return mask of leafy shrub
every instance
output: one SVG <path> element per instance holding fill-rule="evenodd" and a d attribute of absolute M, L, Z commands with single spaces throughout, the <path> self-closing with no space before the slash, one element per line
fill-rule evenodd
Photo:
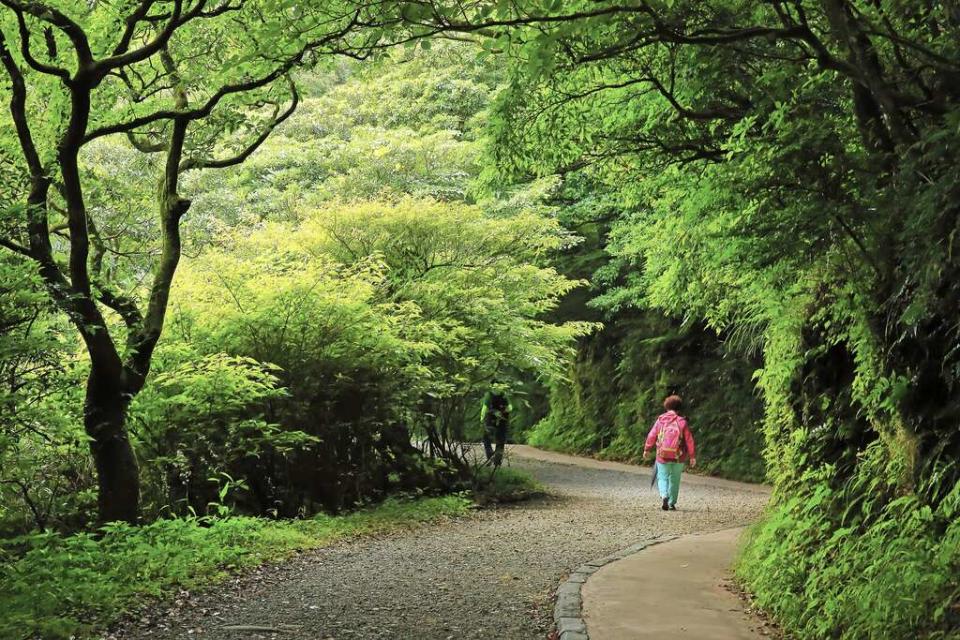
<path fill-rule="evenodd" d="M 0 253 L 0 535 L 14 535 L 36 528 L 74 529 L 88 523 L 95 503 L 93 475 L 87 439 L 81 426 L 82 386 L 87 370 L 74 355 L 76 347 L 63 336 L 63 319 L 56 316 L 33 268 L 6 253 Z"/>
<path fill-rule="evenodd" d="M 205 515 L 213 504 L 223 509 L 227 496 L 232 505 L 244 504 L 249 512 L 256 499 L 249 494 L 250 484 L 264 471 L 259 461 L 266 456 L 285 456 L 294 449 L 312 442 L 311 437 L 299 430 L 285 430 L 263 418 L 270 403 L 280 401 L 288 392 L 279 386 L 278 368 L 247 358 L 216 354 L 191 357 L 184 344 L 180 350 L 166 349 L 151 385 L 135 399 L 131 412 L 138 453 L 143 463 L 144 513 L 153 517 L 161 513 L 181 515 Z"/>
<path fill-rule="evenodd" d="M 497 469 L 483 468 L 478 471 L 474 479 L 474 496 L 479 504 L 506 502 L 515 502 L 543 495 L 546 489 L 528 473 L 508 466 L 502 466 Z"/>
<path fill-rule="evenodd" d="M 221 472 L 244 483 L 232 500 L 247 512 L 292 516 L 321 510 L 338 511 L 399 491 L 440 489 L 469 472 L 447 445 L 459 441 L 469 404 L 482 393 L 494 375 L 551 377 L 559 374 L 575 337 L 593 328 L 587 323 L 549 323 L 540 317 L 577 283 L 540 264 L 545 253 L 566 247 L 575 240 L 548 217 L 536 211 L 501 211 L 495 218 L 477 206 L 407 198 L 392 202 L 334 204 L 304 215 L 299 224 L 267 224 L 252 234 L 231 236 L 221 247 L 184 266 L 175 291 L 182 301 L 168 335 L 170 367 L 141 404 L 145 422 L 160 426 L 144 429 L 143 442 L 167 488 L 167 502 L 190 506 L 199 514 L 215 497 L 216 487 L 205 480 Z M 433 434 L 431 443 L 441 445 L 443 461 L 427 460 L 410 442 L 414 432 Z M 176 364 L 178 349 L 207 359 Z"/>
<path fill-rule="evenodd" d="M 249 488 L 247 508 L 254 513 L 277 513 L 285 516 L 348 509 L 392 491 L 431 487 L 432 470 L 422 464 L 410 443 L 404 416 L 423 391 L 431 373 L 420 363 L 432 345 L 404 336 L 407 327 L 415 323 L 419 311 L 410 305 L 396 305 L 379 299 L 385 276 L 375 256 L 354 267 L 339 266 L 309 244 L 307 233 L 285 226 L 271 226 L 259 233 L 236 239 L 231 249 L 210 253 L 186 267 L 177 291 L 192 303 L 181 308 L 173 335 L 201 353 L 224 352 L 259 363 L 270 363 L 272 377 L 282 391 L 262 400 L 259 410 L 265 425 L 279 425 L 280 431 L 271 431 L 273 443 L 262 451 L 244 451 L 241 466 L 227 473 L 244 479 Z M 255 446 L 246 435 L 237 444 L 247 448 Z M 244 420 L 256 419 L 258 414 L 246 411 Z"/>

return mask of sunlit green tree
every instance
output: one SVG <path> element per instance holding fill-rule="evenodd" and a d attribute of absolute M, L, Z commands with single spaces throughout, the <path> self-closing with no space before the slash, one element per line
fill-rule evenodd
<path fill-rule="evenodd" d="M 34 262 L 49 293 L 82 337 L 91 362 L 83 416 L 98 474 L 100 519 L 135 521 L 139 498 L 137 466 L 124 425 L 128 404 L 144 385 L 155 346 L 161 335 L 171 286 L 181 254 L 181 222 L 192 204 L 181 191 L 182 176 L 188 172 L 233 166 L 244 161 L 295 108 L 299 96 L 290 74 L 295 67 L 339 52 L 362 57 L 384 32 L 361 29 L 378 21 L 375 8 L 349 2 L 294 3 L 281 0 L 147 0 L 109 4 L 77 2 L 51 4 L 29 0 L 4 0 L 0 9 L 0 56 L 6 81 L 0 91 L 8 108 L 0 136 L 0 160 L 6 176 L 4 199 L 19 211 L 20 224 L 0 238 L 2 246 Z M 101 268 L 109 246 L 89 202 L 95 186 L 81 170 L 82 159 L 91 144 L 112 136 L 124 136 L 138 154 L 156 155 L 150 177 L 138 184 L 127 204 L 135 209 L 150 201 L 157 225 L 151 239 L 153 259 L 144 289 L 117 286 Z M 110 314 L 120 317 L 125 327 L 118 332 L 111 330 Z"/>

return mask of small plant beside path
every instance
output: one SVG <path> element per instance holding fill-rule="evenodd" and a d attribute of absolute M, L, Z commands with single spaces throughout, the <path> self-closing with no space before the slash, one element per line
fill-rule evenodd
<path fill-rule="evenodd" d="M 544 496 L 547 489 L 526 472 L 511 467 L 503 467 L 495 470 L 479 470 L 476 477 L 473 497 L 476 503 L 480 505 L 518 502 Z"/>

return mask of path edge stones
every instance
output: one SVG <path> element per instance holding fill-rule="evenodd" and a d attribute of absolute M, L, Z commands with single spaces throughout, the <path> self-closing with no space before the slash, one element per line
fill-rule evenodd
<path fill-rule="evenodd" d="M 561 583 L 555 593 L 554 620 L 559 640 L 590 640 L 583 615 L 583 605 L 581 589 L 591 575 L 604 566 L 627 557 L 655 545 L 677 539 L 678 535 L 664 535 L 648 538 L 602 558 L 586 562 L 569 575 L 565 581 Z"/>

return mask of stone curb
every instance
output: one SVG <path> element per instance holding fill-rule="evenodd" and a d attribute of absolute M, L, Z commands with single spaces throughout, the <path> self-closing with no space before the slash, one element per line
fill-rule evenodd
<path fill-rule="evenodd" d="M 676 539 L 679 536 L 657 536 L 640 542 L 605 557 L 584 563 L 561 584 L 556 591 L 556 601 L 554 609 L 554 619 L 559 640 L 589 640 L 589 636 L 583 616 L 583 605 L 581 593 L 582 586 L 592 574 L 606 565 L 629 556 L 654 545 Z"/>

